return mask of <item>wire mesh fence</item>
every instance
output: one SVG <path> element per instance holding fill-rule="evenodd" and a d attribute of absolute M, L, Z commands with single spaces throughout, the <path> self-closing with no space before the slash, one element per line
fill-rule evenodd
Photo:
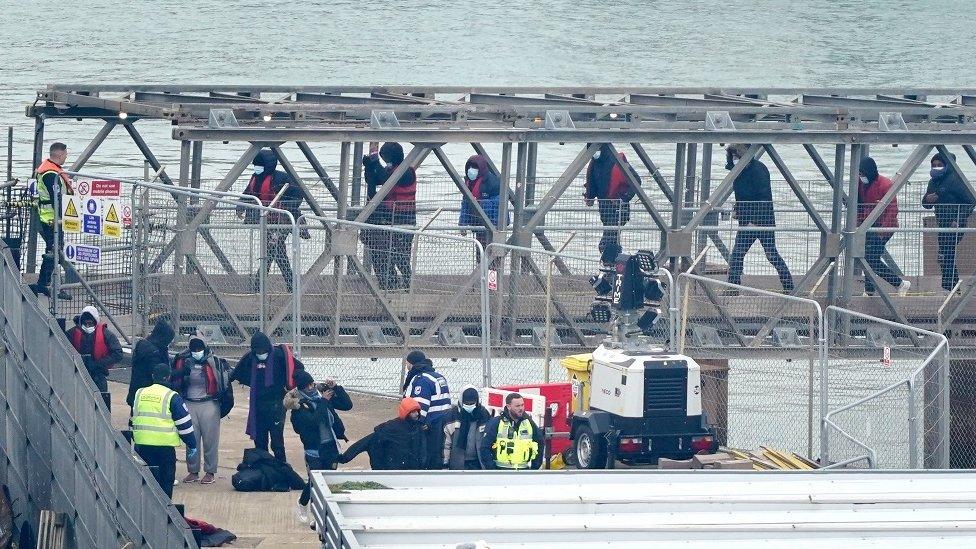
<path fill-rule="evenodd" d="M 827 351 L 825 391 L 828 411 L 824 423 L 828 443 L 824 450 L 830 462 L 861 466 L 869 465 L 880 468 L 943 468 L 949 466 L 949 368 L 947 340 L 943 335 L 830 306 L 827 310 Z"/>
<path fill-rule="evenodd" d="M 336 219 L 304 216 L 302 222 L 311 237 L 302 244 L 302 254 L 308 263 L 302 278 L 301 307 L 303 349 L 343 347 L 342 356 L 318 357 L 305 361 L 317 377 L 334 377 L 349 388 L 386 394 L 398 394 L 403 374 L 401 360 L 407 349 L 450 348 L 459 358 L 440 370 L 454 383 L 468 382 L 484 385 L 483 361 L 486 289 L 483 282 L 484 274 L 479 261 L 484 251 L 476 239 L 390 225 L 371 225 Z"/>
<path fill-rule="evenodd" d="M 678 329 L 680 350 L 702 364 L 703 407 L 717 430 L 721 444 L 739 448 L 756 449 L 763 445 L 791 451 L 815 459 L 819 451 L 821 342 L 821 308 L 816 301 L 782 295 L 683 272 L 678 278 L 681 325 Z"/>

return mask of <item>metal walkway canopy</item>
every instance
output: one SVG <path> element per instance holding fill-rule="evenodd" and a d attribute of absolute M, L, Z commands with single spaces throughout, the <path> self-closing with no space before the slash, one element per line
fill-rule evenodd
<path fill-rule="evenodd" d="M 53 85 L 38 92 L 36 103 L 27 109 L 27 116 L 53 118 L 134 118 L 171 120 L 174 139 L 196 141 L 328 141 L 407 140 L 413 142 L 549 142 L 626 141 L 646 143 L 711 143 L 728 141 L 730 131 L 741 142 L 786 143 L 915 143 L 970 144 L 976 134 L 976 89 L 932 88 L 905 89 L 835 88 L 524 87 L 392 86 L 297 86 Z M 233 122 L 212 124 L 211 113 L 225 109 L 233 111 Z"/>
<path fill-rule="evenodd" d="M 323 548 L 449 548 L 472 547 L 593 548 L 690 549 L 722 547 L 739 549 L 844 547 L 849 548 L 962 548 L 976 545 L 976 475 L 971 472 L 847 472 L 633 471 L 603 472 L 564 471 L 556 472 L 372 472 L 366 473 L 319 471 L 313 473 L 313 509 Z M 342 490 L 343 483 L 360 483 L 372 481 L 390 489 Z"/>

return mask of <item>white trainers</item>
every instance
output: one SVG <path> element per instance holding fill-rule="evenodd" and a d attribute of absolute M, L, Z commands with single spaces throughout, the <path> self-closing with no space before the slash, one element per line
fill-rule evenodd
<path fill-rule="evenodd" d="M 308 514 L 307 507 L 296 503 L 296 507 L 295 514 L 296 512 L 296 517 L 301 523 L 306 524 L 308 523 Z"/>
<path fill-rule="evenodd" d="M 898 296 L 904 297 L 907 295 L 911 285 L 910 281 L 904 278 L 898 288 Z"/>

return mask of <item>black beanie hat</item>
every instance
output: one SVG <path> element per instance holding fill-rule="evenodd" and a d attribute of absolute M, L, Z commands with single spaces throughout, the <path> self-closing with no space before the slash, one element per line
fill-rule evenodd
<path fill-rule="evenodd" d="M 472 387 L 468 387 L 462 391 L 461 402 L 463 403 L 475 403 L 479 402 L 479 395 L 478 390 Z"/>
<path fill-rule="evenodd" d="M 407 362 L 413 365 L 415 365 L 422 361 L 426 361 L 427 359 L 426 355 L 422 351 L 414 350 L 409 353 L 406 357 Z"/>
<path fill-rule="evenodd" d="M 304 370 L 297 370 L 294 374 L 294 378 L 295 386 L 301 389 L 305 388 L 309 385 L 314 383 L 314 379 L 311 374 Z"/>

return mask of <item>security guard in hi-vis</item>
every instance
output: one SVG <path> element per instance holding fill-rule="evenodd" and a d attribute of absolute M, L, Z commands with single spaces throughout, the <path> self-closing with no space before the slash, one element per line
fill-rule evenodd
<path fill-rule="evenodd" d="M 508 469 L 513 470 L 538 469 L 542 463 L 543 432 L 525 412 L 525 399 L 518 393 L 509 393 L 505 399 L 506 406 L 501 414 L 491 419 L 485 426 L 484 439 L 480 454 L 482 466 L 486 469 Z"/>
<path fill-rule="evenodd" d="M 187 459 L 191 459 L 198 453 L 191 416 L 181 396 L 166 385 L 171 375 L 171 368 L 166 364 L 158 364 L 153 371 L 153 385 L 136 390 L 131 419 L 132 435 L 136 453 L 146 462 L 163 491 L 171 498 L 175 479 L 176 467 L 176 448 L 184 442 L 188 448 Z"/>

